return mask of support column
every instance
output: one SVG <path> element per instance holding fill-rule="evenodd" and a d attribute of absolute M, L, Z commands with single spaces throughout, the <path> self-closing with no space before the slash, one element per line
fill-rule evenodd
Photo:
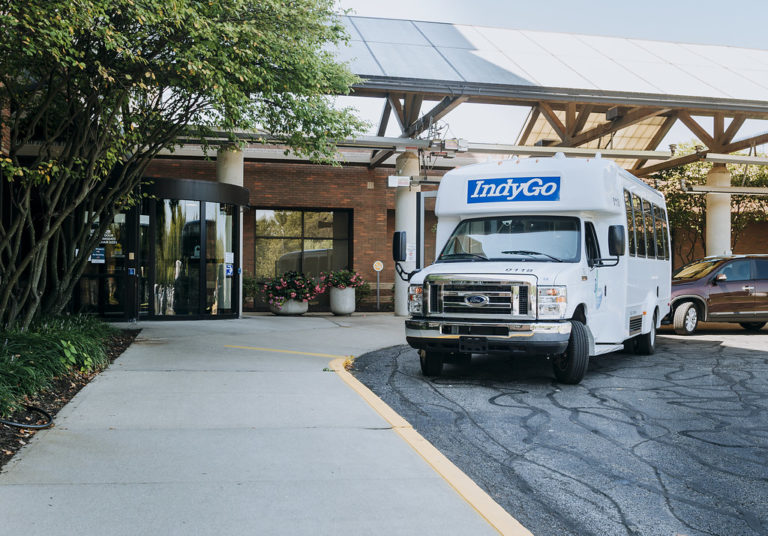
<path fill-rule="evenodd" d="M 706 197 L 706 233 L 705 240 L 707 256 L 718 255 L 731 255 L 731 194 L 709 193 Z M 731 187 L 731 175 L 724 164 L 715 164 L 707 174 L 707 186 L 726 187 Z"/>
<path fill-rule="evenodd" d="M 243 153 L 240 148 L 234 145 L 223 145 L 217 150 L 216 169 L 217 182 L 224 184 L 231 184 L 236 186 L 243 187 L 244 183 L 244 160 Z M 243 280 L 241 271 L 243 262 L 243 207 L 237 207 L 238 213 L 239 228 L 238 232 L 239 240 L 235 247 L 237 247 L 237 257 L 239 260 L 238 268 L 240 271 L 237 278 L 238 284 L 238 295 L 237 314 L 238 318 L 242 317 L 243 307 Z"/>
<path fill-rule="evenodd" d="M 407 273 L 416 269 L 416 231 L 417 225 L 416 202 L 416 193 L 420 190 L 420 186 L 409 186 L 407 187 L 398 187 L 396 191 L 395 204 L 395 231 L 405 231 L 407 235 L 407 259 L 401 264 Z M 419 160 L 417 154 L 413 152 L 404 152 L 396 159 L 396 175 L 405 176 L 419 176 Z M 396 316 L 408 316 L 407 295 L 409 283 L 403 280 L 395 273 L 394 300 L 394 308 Z"/>
<path fill-rule="evenodd" d="M 243 187 L 243 169 L 244 159 L 242 151 L 236 146 L 232 145 L 224 145 L 219 148 L 217 152 L 216 167 L 216 175 L 218 183 L 231 184 Z"/>

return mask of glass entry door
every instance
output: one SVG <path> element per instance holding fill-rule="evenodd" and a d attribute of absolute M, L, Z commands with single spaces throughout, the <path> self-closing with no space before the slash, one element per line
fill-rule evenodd
<path fill-rule="evenodd" d="M 140 218 L 140 228 L 139 291 L 140 314 L 144 316 L 165 317 L 200 317 L 238 314 L 237 299 L 239 258 L 236 251 L 238 218 L 236 205 L 192 200 L 159 199 L 145 201 Z"/>
<path fill-rule="evenodd" d="M 130 248 L 130 240 L 126 213 L 117 213 L 101 238 L 99 245 L 91 252 L 80 283 L 76 301 L 79 305 L 79 310 L 84 313 L 94 313 L 109 318 L 130 318 L 132 307 L 131 283 L 128 277 L 127 254 Z"/>

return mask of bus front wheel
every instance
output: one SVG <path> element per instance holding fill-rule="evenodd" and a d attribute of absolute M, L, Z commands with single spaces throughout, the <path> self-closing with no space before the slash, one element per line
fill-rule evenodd
<path fill-rule="evenodd" d="M 568 345 L 565 352 L 555 357 L 553 364 L 553 368 L 556 379 L 561 383 L 572 384 L 578 384 L 583 378 L 587 371 L 589 359 L 589 348 L 588 337 L 585 325 L 581 322 L 572 319 L 571 324 L 571 333 Z"/>

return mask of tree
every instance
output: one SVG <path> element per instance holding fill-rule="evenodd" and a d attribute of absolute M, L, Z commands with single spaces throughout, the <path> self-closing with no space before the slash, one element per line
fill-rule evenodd
<path fill-rule="evenodd" d="M 27 325 L 38 315 L 63 311 L 92 251 L 117 210 L 135 202 L 135 192 L 146 166 L 160 150 L 174 147 L 181 134 L 203 140 L 213 132 L 226 132 L 229 141 L 238 141 L 234 131 L 262 129 L 283 140 L 294 151 L 319 161 L 331 161 L 334 154 L 333 140 L 346 138 L 363 126 L 350 109 L 335 110 L 330 95 L 345 94 L 357 79 L 326 50 L 347 37 L 334 9 L 334 0 L 231 0 L 222 3 L 187 0 L 0 0 L 0 129 L 7 152 L 0 161 L 0 326 Z"/>
<path fill-rule="evenodd" d="M 697 251 L 705 251 L 706 229 L 706 195 L 687 193 L 682 186 L 682 181 L 689 185 L 704 185 L 712 164 L 704 161 L 698 161 L 679 167 L 667 169 L 654 175 L 657 188 L 665 195 L 670 229 L 673 234 L 674 255 L 687 263 L 695 259 Z M 768 197 L 762 196 L 731 195 L 731 234 L 732 238 L 731 247 L 734 249 L 744 229 L 751 223 L 768 221 Z M 728 165 L 732 186 L 768 186 L 768 171 L 762 166 Z M 690 154 L 696 151 L 694 143 L 680 145 L 680 154 Z"/>

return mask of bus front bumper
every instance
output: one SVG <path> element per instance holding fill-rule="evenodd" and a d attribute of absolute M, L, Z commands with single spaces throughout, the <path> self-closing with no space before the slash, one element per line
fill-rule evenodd
<path fill-rule="evenodd" d="M 410 319 L 405 322 L 406 339 L 411 347 L 422 350 L 453 353 L 465 353 L 522 352 L 532 354 L 560 354 L 566 351 L 571 331 L 570 321 L 554 322 L 538 322 L 488 323 L 425 319 Z"/>

